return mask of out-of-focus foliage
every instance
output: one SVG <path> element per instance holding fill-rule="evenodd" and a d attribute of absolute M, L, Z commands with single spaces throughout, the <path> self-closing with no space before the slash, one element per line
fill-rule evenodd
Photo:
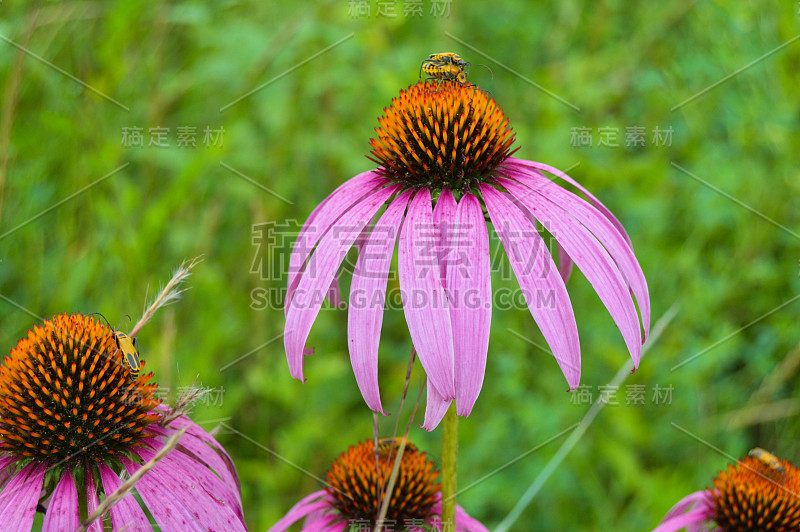
<path fill-rule="evenodd" d="M 38 318 L 62 311 L 102 312 L 115 324 L 123 314 L 139 315 L 145 300 L 184 258 L 204 255 L 183 301 L 160 313 L 137 335 L 142 357 L 171 396 L 198 376 L 203 385 L 221 391 L 216 404 L 196 408 L 195 419 L 210 429 L 221 419 L 227 425 L 218 436 L 239 465 L 248 524 L 262 531 L 319 484 L 298 468 L 322 475 L 333 458 L 354 441 L 371 436 L 372 417 L 356 388 L 346 348 L 346 314 L 325 309 L 309 338 L 317 353 L 306 359 L 306 384 L 290 379 L 280 337 L 285 322 L 281 308 L 253 309 L 253 290 L 282 288 L 285 281 L 262 278 L 288 264 L 284 255 L 265 255 L 265 276 L 251 272 L 260 252 L 253 241 L 253 224 L 303 222 L 313 207 L 344 180 L 373 166 L 364 156 L 378 116 L 400 89 L 417 80 L 419 64 L 429 53 L 451 50 L 494 71 L 472 68 L 471 80 L 492 93 L 518 133 L 519 156 L 567 168 L 613 210 L 627 227 L 649 282 L 655 319 L 677 303 L 678 315 L 603 412 L 515 525 L 518 530 L 640 530 L 652 528 L 679 496 L 703 487 L 729 461 L 711 445 L 737 457 L 755 444 L 797 459 L 798 316 L 799 294 L 800 156 L 798 77 L 800 42 L 794 42 L 677 109 L 677 105 L 800 34 L 797 6 L 789 2 L 452 2 L 437 5 L 450 13 L 434 16 L 426 0 L 418 17 L 406 13 L 407 2 L 393 2 L 395 18 L 384 16 L 372 0 L 369 15 L 351 16 L 356 2 L 3 2 L 0 6 L 0 260 L 1 343 L 9 350 Z M 459 481 L 464 487 L 580 420 L 590 405 L 574 404 L 554 360 L 516 335 L 545 344 L 526 309 L 495 310 L 485 386 L 471 417 L 461 423 Z M 582 381 L 595 397 L 628 357 L 620 335 L 586 279 L 578 273 L 568 282 L 583 345 Z M 458 502 L 491 527 L 502 519 L 555 452 L 563 437 L 462 493 Z M 410 345 L 401 310 L 387 311 L 381 347 L 381 383 L 385 405 L 396 415 Z M 5 41 L 18 43 L 116 101 L 118 106 Z M 439 431 L 427 435 L 414 424 L 412 440 L 438 457 Z M 143 128 L 144 147 L 124 146 L 123 128 Z M 591 128 L 592 148 L 571 144 L 574 128 Z M 224 128 L 221 146 L 204 146 L 204 128 Z M 644 146 L 626 146 L 626 128 L 644 127 Z M 182 127 L 195 127 L 195 147 L 178 146 Z M 166 147 L 149 146 L 156 127 L 169 128 Z M 645 390 L 644 404 L 625 404 L 634 384 Z M 672 390 L 671 404 L 655 404 L 655 386 Z M 671 145 L 655 145 L 654 129 L 672 130 Z M 409 397 L 415 399 L 422 373 L 417 364 Z M 395 416 L 381 420 L 381 433 L 392 433 Z M 86 187 L 85 191 L 32 221 L 35 216 Z M 321 50 L 345 38 L 338 46 L 305 63 Z M 495 287 L 517 285 L 496 275 Z M 579 113 L 539 87 L 580 108 Z"/>

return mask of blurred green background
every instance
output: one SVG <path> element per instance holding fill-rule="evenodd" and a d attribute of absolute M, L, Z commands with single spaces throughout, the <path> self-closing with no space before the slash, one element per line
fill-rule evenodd
<path fill-rule="evenodd" d="M 171 395 L 196 379 L 221 392 L 219 404 L 197 407 L 193 417 L 210 431 L 221 419 L 236 430 L 217 434 L 239 466 L 248 526 L 265 530 L 319 484 L 264 449 L 320 476 L 344 448 L 371 435 L 372 418 L 355 385 L 346 348 L 346 313 L 323 310 L 309 338 L 317 353 L 306 359 L 306 384 L 290 379 L 280 338 L 285 320 L 281 308 L 252 308 L 254 290 L 280 290 L 286 281 L 250 272 L 261 251 L 254 243 L 253 224 L 305 219 L 315 205 L 345 179 L 375 166 L 364 157 L 378 117 L 399 90 L 416 81 L 420 62 L 432 52 L 455 50 L 469 61 L 490 65 L 494 75 L 475 66 L 470 77 L 501 104 L 517 134 L 518 156 L 566 169 L 603 200 L 626 226 L 649 282 L 654 321 L 676 304 L 677 315 L 616 395 L 619 405 L 606 407 L 512 529 L 519 530 L 644 530 L 652 528 L 679 497 L 706 486 L 729 459 L 709 446 L 738 457 L 757 444 L 790 459 L 798 457 L 798 302 L 800 154 L 798 81 L 800 42 L 791 43 L 676 110 L 672 108 L 800 34 L 796 2 L 550 2 L 443 3 L 421 2 L 422 15 L 406 14 L 406 2 L 367 2 L 369 15 L 353 13 L 356 2 L 5 2 L 0 5 L 0 295 L 2 345 L 9 351 L 37 320 L 62 311 L 103 312 L 114 324 L 126 313 L 137 319 L 145 302 L 183 259 L 203 255 L 182 301 L 159 312 L 137 337 L 142 356 Z M 578 422 L 590 405 L 573 403 L 554 359 L 518 337 L 545 344 L 527 309 L 495 310 L 485 386 L 471 417 L 461 422 L 459 480 L 464 487 Z M 620 335 L 586 279 L 577 272 L 568 284 L 582 340 L 582 382 L 595 396 L 629 358 Z M 458 502 L 491 528 L 501 521 L 555 453 L 563 436 L 465 492 Z M 410 345 L 401 310 L 387 311 L 382 338 L 380 372 L 384 405 L 396 414 Z M 420 430 L 422 404 L 411 438 L 438 461 L 440 433 Z M 12 45 L 10 39 L 121 104 L 113 103 Z M 125 146 L 123 128 L 142 128 L 144 147 Z M 626 405 L 627 385 L 643 385 L 645 405 Z M 626 146 L 626 128 L 644 127 L 645 146 Z M 575 128 L 590 128 L 591 148 L 570 142 Z M 182 127 L 195 127 L 195 147 L 178 146 Z M 616 147 L 601 145 L 601 128 L 617 129 Z M 656 386 L 673 390 L 669 405 L 652 400 Z M 149 146 L 157 127 L 169 128 L 164 147 Z M 654 129 L 672 130 L 671 144 L 653 142 Z M 265 270 L 285 263 L 281 253 L 266 253 Z M 225 130 L 220 141 L 204 143 L 204 128 Z M 90 188 L 26 224 L 31 218 L 90 184 Z M 536 88 L 531 80 L 579 108 L 579 112 Z M 380 420 L 383 435 L 393 431 L 394 416 Z M 495 277 L 494 286 L 515 288 L 517 281 Z M 422 371 L 417 364 L 410 395 L 415 397 Z M 300 63 L 340 40 L 345 41 L 305 64 Z M 263 84 L 262 88 L 223 111 L 219 110 Z M 703 351 L 702 356 L 672 372 L 674 366 Z M 394 18 L 378 10 L 393 5 Z"/>

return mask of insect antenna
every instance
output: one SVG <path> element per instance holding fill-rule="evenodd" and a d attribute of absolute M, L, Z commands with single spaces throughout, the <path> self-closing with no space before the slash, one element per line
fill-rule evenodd
<path fill-rule="evenodd" d="M 489 70 L 491 78 L 489 79 L 493 79 L 493 71 L 487 66 L 482 64 L 470 63 L 469 64 L 470 66 L 474 65 L 477 66 L 481 66 Z"/>
<path fill-rule="evenodd" d="M 130 316 L 126 314 L 121 319 L 117 329 L 115 330 L 119 330 L 121 326 L 122 320 L 123 322 L 126 317 L 130 320 L 131 320 L 131 318 Z"/>
<path fill-rule="evenodd" d="M 113 329 L 107 319 L 104 315 L 98 312 L 93 313 L 89 314 L 89 316 L 98 315 L 102 317 L 110 329 L 114 330 Z"/>

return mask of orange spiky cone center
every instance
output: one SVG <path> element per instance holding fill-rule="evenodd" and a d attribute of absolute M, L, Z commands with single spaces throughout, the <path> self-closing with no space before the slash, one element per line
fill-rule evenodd
<path fill-rule="evenodd" d="M 0 367 L 0 450 L 51 465 L 62 464 L 68 466 L 108 459 L 126 451 L 149 435 L 145 428 L 159 419 L 160 415 L 151 413 L 160 401 L 152 397 L 158 385 L 146 383 L 152 378 L 152 373 L 135 379 L 124 365 L 109 328 L 86 316 L 59 314 L 35 327 L 13 348 Z"/>
<path fill-rule="evenodd" d="M 370 159 L 379 165 L 378 172 L 396 182 L 409 186 L 425 186 L 438 190 L 446 186 L 452 190 L 464 190 L 490 178 L 493 172 L 511 153 L 510 148 L 514 141 L 514 133 L 502 110 L 491 97 L 476 87 L 453 82 L 431 82 L 413 84 L 392 101 L 391 107 L 385 109 L 375 133 L 379 136 L 370 140 L 372 148 Z"/>
<path fill-rule="evenodd" d="M 800 471 L 787 460 L 780 460 L 781 471 L 755 458 L 748 456 L 733 465 L 729 465 L 713 482 L 717 491 L 712 493 L 716 514 L 714 519 L 721 529 L 727 532 L 759 532 L 763 531 L 786 532 L 800 530 Z"/>
<path fill-rule="evenodd" d="M 334 506 L 346 520 L 357 521 L 368 521 L 374 526 L 386 493 L 386 488 L 398 450 L 398 445 L 387 449 L 380 446 L 377 461 L 373 441 L 366 441 L 348 449 L 335 460 L 326 475 L 327 491 L 334 501 Z M 435 482 L 439 475 L 428 456 L 409 443 L 402 456 L 399 470 L 386 515 L 386 520 L 401 528 L 404 523 L 414 522 L 420 527 L 425 519 L 431 517 L 437 493 L 441 491 L 441 486 Z"/>

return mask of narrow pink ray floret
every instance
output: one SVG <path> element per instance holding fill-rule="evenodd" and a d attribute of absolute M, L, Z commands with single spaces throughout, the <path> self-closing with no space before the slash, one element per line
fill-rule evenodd
<path fill-rule="evenodd" d="M 650 327 L 650 304 L 646 281 L 624 227 L 601 202 L 572 178 L 548 165 L 511 157 L 514 134 L 504 114 L 491 97 L 474 87 L 447 82 L 415 84 L 395 98 L 379 122 L 370 157 L 379 167 L 356 176 L 339 187 L 313 210 L 298 236 L 291 258 L 286 301 L 285 347 L 291 375 L 302 380 L 307 338 L 327 295 L 338 294 L 337 273 L 350 247 L 360 249 L 349 293 L 347 342 L 357 384 L 369 408 L 384 413 L 378 385 L 378 354 L 389 272 L 395 245 L 398 250 L 398 273 L 403 309 L 414 348 L 427 375 L 428 391 L 424 427 L 432 431 L 454 399 L 458 415 L 469 416 L 482 387 L 487 360 L 492 310 L 488 219 L 504 248 L 532 316 L 545 338 L 571 389 L 577 388 L 580 378 L 580 345 L 575 317 L 565 284 L 574 264 L 584 273 L 619 329 L 636 367 Z M 538 229 L 544 226 L 559 244 L 558 267 Z M 557 177 L 583 194 L 586 199 L 557 184 L 544 173 Z"/>

